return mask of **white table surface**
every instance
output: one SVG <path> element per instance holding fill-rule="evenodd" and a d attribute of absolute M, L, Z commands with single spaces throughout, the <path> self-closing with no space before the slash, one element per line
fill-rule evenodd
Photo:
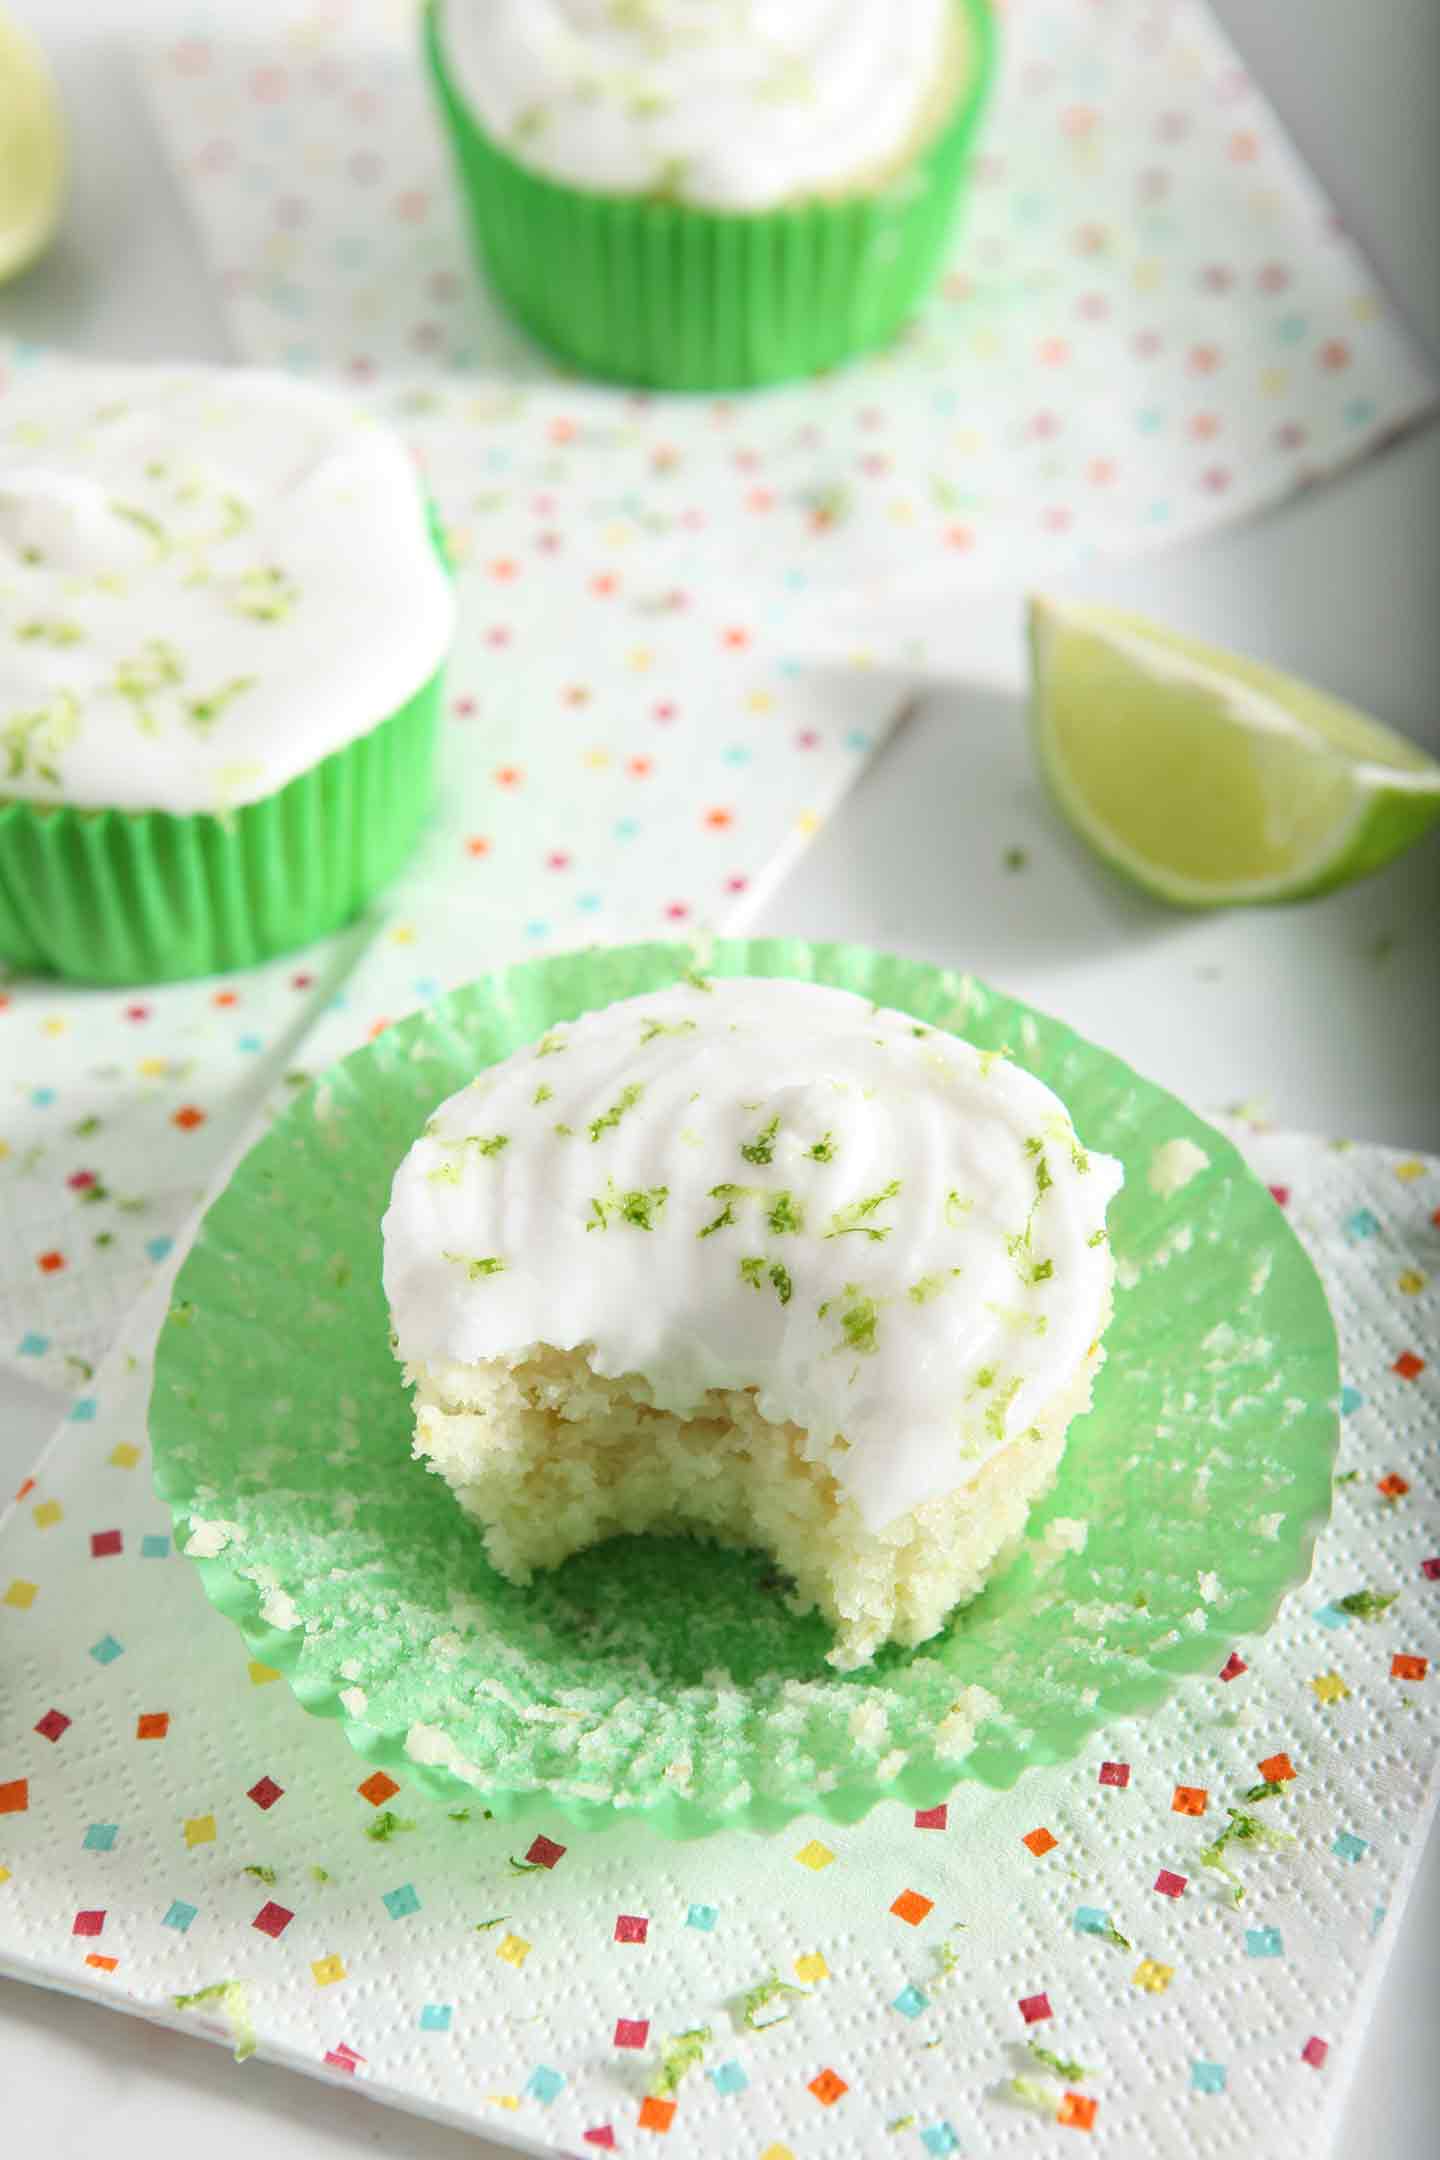
<path fill-rule="evenodd" d="M 1298 909 L 1180 919 L 1114 887 L 1054 825 L 1039 796 L 1015 723 L 1020 661 L 1007 629 L 984 659 L 989 688 L 960 685 L 928 696 L 763 914 L 758 930 L 873 941 L 970 968 L 1073 1021 L 1203 1107 L 1259 1100 L 1277 1122 L 1440 1151 L 1440 999 L 1434 950 L 1440 847 L 1433 844 L 1368 884 Z M 1292 666 L 1440 749 L 1440 429 L 1431 428 L 1267 519 L 1142 564 L 1094 567 L 1072 586 Z M 164 2160 L 201 2149 L 212 2160 L 314 2160 L 377 2149 L 422 2160 L 490 2160 L 500 2149 L 254 2061 L 238 2072 L 223 2051 L 90 2005 L 0 1981 L 0 2147 L 19 2156 Z M 50 51 L 68 111 L 74 162 L 68 216 L 51 255 L 0 295 L 0 329 L 101 357 L 230 359 L 216 302 L 129 71 L 126 42 L 139 25 L 158 38 L 194 20 L 186 0 L 9 0 Z M 1429 350 L 1440 354 L 1440 133 L 1433 125 L 1433 88 L 1440 75 L 1440 11 L 1431 0 L 1389 0 L 1378 10 L 1343 0 L 1214 0 L 1217 10 Z M 1417 2044 L 1440 1997 L 1440 1843 L 1433 1836 L 1351 2089 L 1335 2152 L 1345 2160 L 1414 2160 L 1431 2151 L 1440 2109 L 1440 2049 Z M 0 1484 L 21 1475 L 47 1435 L 54 1399 L 0 1378 Z M 1029 842 L 1030 869 L 1007 874 L 1002 849 Z"/>

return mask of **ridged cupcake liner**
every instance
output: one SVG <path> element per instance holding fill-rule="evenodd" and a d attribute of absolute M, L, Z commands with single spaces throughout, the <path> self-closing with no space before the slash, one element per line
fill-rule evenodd
<path fill-rule="evenodd" d="M 971 41 L 971 73 L 950 118 L 900 175 L 872 192 L 756 213 L 720 212 L 649 196 L 586 192 L 520 164 L 485 133 L 446 69 L 436 0 L 430 0 L 425 23 L 426 50 L 454 152 L 463 200 L 481 266 L 510 310 L 533 336 L 589 374 L 646 387 L 700 391 L 759 386 L 816 372 L 887 341 L 902 325 L 939 264 L 962 191 L 967 161 L 994 71 L 997 36 L 990 0 L 961 0 Z"/>
<path fill-rule="evenodd" d="M 488 1065 L 589 1008 L 671 984 L 697 964 L 687 947 L 648 945 L 560 956 L 491 975 L 399 1023 L 316 1081 L 247 1158 L 207 1217 L 179 1279 L 159 1348 L 151 1415 L 156 1484 L 213 1600 L 312 1712 L 339 1719 L 358 1753 L 438 1795 L 593 1828 L 635 1812 L 666 1836 L 779 1827 L 801 1812 L 852 1821 L 884 1798 L 931 1807 L 964 1778 L 1008 1787 L 1029 1764 L 1066 1760 L 1107 1722 L 1160 1704 L 1183 1673 L 1217 1670 L 1235 1637 L 1267 1626 L 1286 1591 L 1303 1580 L 1329 1501 L 1339 1413 L 1336 1339 L 1320 1280 L 1281 1212 L 1229 1143 L 1173 1098 L 1057 1023 L 964 977 L 852 946 L 736 940 L 705 954 L 706 970 L 831 983 L 1012 1056 L 1060 1093 L 1086 1143 L 1122 1159 L 1127 1183 L 1109 1213 L 1119 1290 L 1091 1412 L 1073 1425 L 1058 1480 L 1009 1567 L 932 1642 L 841 1675 L 826 1666 L 827 1628 L 788 1612 L 763 1557 L 665 1538 L 619 1539 L 516 1588 L 490 1569 L 480 1533 L 440 1479 L 411 1457 L 411 1408 L 389 1345 L 379 1230 L 395 1168 L 437 1104 Z M 1180 1138 L 1202 1149 L 1208 1165 L 1172 1197 L 1148 1182 L 1154 1150 Z"/>
<path fill-rule="evenodd" d="M 316 939 L 348 922 L 404 866 L 432 809 L 443 671 L 437 671 L 402 708 L 269 796 L 225 815 L 99 810 L 14 800 L 0 804 L 0 958 L 16 966 L 106 985 L 173 980 L 247 967 Z"/>

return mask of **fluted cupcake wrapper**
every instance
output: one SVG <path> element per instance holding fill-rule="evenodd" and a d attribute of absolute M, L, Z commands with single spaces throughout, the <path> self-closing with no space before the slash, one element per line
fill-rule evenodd
<path fill-rule="evenodd" d="M 813 373 L 889 340 L 905 321 L 940 262 L 963 188 L 968 159 L 994 69 L 997 30 L 988 0 L 963 0 L 974 50 L 970 77 L 949 121 L 896 180 L 870 193 L 756 213 L 719 212 L 651 196 L 623 196 L 574 188 L 520 164 L 486 134 L 447 73 L 433 0 L 424 22 L 428 57 L 455 155 L 462 196 L 482 268 L 510 310 L 537 339 L 591 375 L 648 387 L 700 391 L 759 386 Z"/>
<path fill-rule="evenodd" d="M 442 683 L 438 670 L 402 708 L 274 793 L 225 815 L 98 810 L 13 800 L 0 805 L 0 959 L 22 968 L 107 984 L 173 980 L 247 967 L 320 937 L 351 920 L 404 865 L 432 808 Z"/>

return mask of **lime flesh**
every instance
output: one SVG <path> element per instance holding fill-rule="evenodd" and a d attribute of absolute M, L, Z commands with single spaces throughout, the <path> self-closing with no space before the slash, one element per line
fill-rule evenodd
<path fill-rule="evenodd" d="M 1408 847 L 1440 813 L 1440 766 L 1410 741 L 1339 701 L 1263 665 L 1110 608 L 1034 599 L 1029 610 L 1035 739 L 1042 766 L 1066 816 L 1099 853 L 1152 892 L 1180 906 L 1201 907 L 1305 898 L 1375 870 Z"/>
<path fill-rule="evenodd" d="M 49 71 L 36 45 L 22 28 L 0 10 L 0 281 L 14 275 L 40 253 L 52 235 L 61 205 L 64 168 L 63 128 Z"/>

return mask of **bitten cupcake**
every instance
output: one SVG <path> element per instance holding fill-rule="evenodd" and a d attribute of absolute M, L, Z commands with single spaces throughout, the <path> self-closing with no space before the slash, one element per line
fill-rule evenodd
<path fill-rule="evenodd" d="M 432 806 L 441 673 L 453 632 L 454 598 L 423 491 L 405 446 L 339 397 L 280 376 L 213 369 L 52 369 L 11 384 L 0 420 L 0 961 L 102 982 L 180 978 L 248 965 L 330 931 L 354 916 L 408 858 Z"/>
<path fill-rule="evenodd" d="M 1122 1180 L 1119 1163 L 1084 1148 L 1059 1097 L 1015 1063 L 843 991 L 784 980 L 738 979 L 690 982 L 590 1014 L 511 1056 L 441 1105 L 399 1169 L 384 1226 L 384 1276 L 398 1354 L 415 1389 L 415 1449 L 483 1526 L 490 1563 L 517 1583 L 610 1536 L 657 1531 L 764 1549 L 791 1580 L 796 1609 L 818 1608 L 835 1632 L 829 1661 L 842 1671 L 866 1664 L 883 1644 L 922 1644 L 1012 1556 L 1032 1505 L 1052 1485 L 1071 1421 L 1088 1408 L 1113 1290 L 1105 1213 Z"/>
<path fill-rule="evenodd" d="M 918 301 L 944 249 L 993 65 L 995 34 L 989 0 L 891 0 L 884 7 L 831 0 L 429 0 L 427 44 L 478 253 L 500 297 L 536 337 L 586 371 L 625 382 L 697 390 L 767 383 L 829 367 L 892 336 Z"/>

